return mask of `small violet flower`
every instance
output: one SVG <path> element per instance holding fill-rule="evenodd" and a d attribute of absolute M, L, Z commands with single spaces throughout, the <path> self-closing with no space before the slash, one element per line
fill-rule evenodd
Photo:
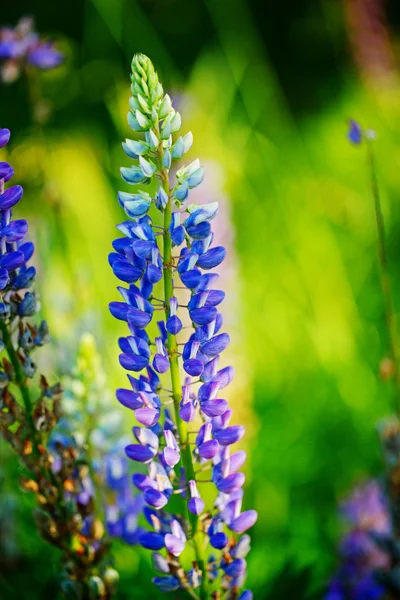
<path fill-rule="evenodd" d="M 389 541 L 391 534 L 391 525 L 388 505 L 380 485 L 374 480 L 361 487 L 356 489 L 350 498 L 342 506 L 342 513 L 351 527 L 344 536 L 340 548 L 340 566 L 330 583 L 324 600 L 377 600 L 385 596 L 385 587 L 383 583 L 382 574 L 389 571 L 391 562 L 389 551 L 389 544 L 383 544 L 384 540 Z"/>
<path fill-rule="evenodd" d="M 0 60 L 4 61 L 1 67 L 1 76 L 3 80 L 8 83 L 15 81 L 18 77 L 24 65 L 30 65 L 38 68 L 42 70 L 49 70 L 55 68 L 61 64 L 64 59 L 64 55 L 56 49 L 54 42 L 40 39 L 39 35 L 34 30 L 34 22 L 32 18 L 28 17 L 23 17 L 17 24 L 15 28 L 7 27 L 0 28 Z"/>

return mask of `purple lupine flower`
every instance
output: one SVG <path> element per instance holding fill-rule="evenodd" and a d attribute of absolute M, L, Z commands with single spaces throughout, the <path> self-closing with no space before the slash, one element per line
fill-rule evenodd
<path fill-rule="evenodd" d="M 377 600 L 385 595 L 385 587 L 377 574 L 388 572 L 391 562 L 389 547 L 378 543 L 379 539 L 383 540 L 388 539 L 391 534 L 391 524 L 388 505 L 379 482 L 372 481 L 356 489 L 350 498 L 341 506 L 341 511 L 351 528 L 347 531 L 340 545 L 340 553 L 341 561 L 338 571 L 331 581 L 326 596 L 326 600 Z"/>
<path fill-rule="evenodd" d="M 56 49 L 54 42 L 40 39 L 39 35 L 34 30 L 34 22 L 32 18 L 28 17 L 23 17 L 14 28 L 8 27 L 4 27 L 0 28 L 0 60 L 4 61 L 1 67 L 1 74 L 3 81 L 11 82 L 17 79 L 24 64 L 33 66 L 43 70 L 50 70 L 60 65 L 64 59 L 64 55 Z"/>
<path fill-rule="evenodd" d="M 18 292 L 29 289 L 35 279 L 36 271 L 34 267 L 28 265 L 34 251 L 34 243 L 24 241 L 28 230 L 28 223 L 24 220 L 12 220 L 12 209 L 21 199 L 23 195 L 22 186 L 12 183 L 14 172 L 13 168 L 6 162 L 0 162 L 0 288 L 6 301 L 0 302 L 0 311 L 4 318 L 14 312 L 21 317 L 32 316 L 36 311 L 36 299 L 33 293 L 25 291 L 17 304 L 9 301 L 7 294 Z M 36 369 L 34 364 L 30 358 L 30 352 L 36 346 L 41 346 L 48 338 L 47 324 L 43 321 L 33 336 L 30 329 L 25 327 L 20 331 L 20 345 L 25 355 L 25 361 L 23 367 L 26 376 L 33 377 Z M 6 129 L 0 129 L 0 148 L 6 146 L 10 138 L 10 131 Z"/>
<path fill-rule="evenodd" d="M 139 465 L 132 482 L 143 494 L 145 505 L 143 512 L 148 526 L 137 538 L 141 545 L 156 552 L 157 567 L 164 575 L 153 580 L 162 590 L 173 590 L 190 585 L 194 589 L 199 588 L 201 600 L 207 598 L 210 580 L 220 577 L 222 586 L 237 596 L 244 583 L 246 568 L 245 556 L 249 548 L 248 536 L 238 537 L 254 525 L 258 514 L 253 510 L 242 510 L 244 475 L 240 470 L 247 456 L 242 451 L 231 453 L 231 447 L 244 436 L 244 426 L 231 423 L 232 413 L 222 392 L 234 377 L 232 367 L 222 365 L 222 355 L 230 340 L 218 308 L 225 294 L 214 287 L 219 275 L 212 271 L 223 262 L 227 251 L 223 246 L 213 244 L 212 220 L 217 213 L 218 204 L 194 205 L 187 202 L 191 191 L 203 181 L 203 169 L 197 160 L 177 170 L 175 181 L 169 181 L 172 161 L 180 159 L 191 148 L 193 137 L 191 133 L 171 139 L 181 126 L 181 116 L 173 109 L 170 97 L 165 95 L 153 66 L 147 57 L 137 54 L 132 61 L 132 93 L 128 123 L 134 131 L 144 133 L 144 139 L 127 140 L 123 145 L 126 155 L 137 162 L 131 168 L 121 167 L 122 178 L 128 185 L 160 181 L 154 200 L 147 192 L 136 189 L 134 193 L 119 192 L 118 199 L 129 219 L 118 225 L 118 230 L 126 237 L 115 239 L 109 261 L 114 273 L 126 286 L 117 287 L 123 299 L 110 303 L 110 313 L 128 324 L 129 336 L 119 340 L 121 365 L 128 371 L 129 388 L 117 390 L 117 400 L 133 412 L 141 427 L 133 427 L 134 442 L 126 447 L 126 455 Z M 194 546 L 196 560 L 186 574 L 180 564 L 180 556 Z M 206 505 L 203 486 L 214 484 L 214 507 Z M 163 215 L 163 226 L 157 225 L 148 213 L 152 203 Z M 206 567 L 210 550 L 221 552 L 210 571 Z M 201 423 L 196 436 L 191 439 L 187 424 Z M 171 403 L 174 410 L 174 420 L 166 408 Z M 243 592 L 243 598 L 252 598 L 248 590 Z M 210 474 L 205 480 L 196 472 Z"/>

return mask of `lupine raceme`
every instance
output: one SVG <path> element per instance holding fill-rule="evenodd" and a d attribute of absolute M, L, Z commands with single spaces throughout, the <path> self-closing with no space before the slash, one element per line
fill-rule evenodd
<path fill-rule="evenodd" d="M 197 159 L 174 172 L 174 164 L 190 150 L 193 140 L 191 131 L 180 136 L 181 117 L 164 91 L 151 61 L 144 55 L 136 54 L 132 62 L 130 109 L 127 121 L 135 135 L 123 143 L 123 149 L 134 165 L 120 168 L 123 181 L 135 186 L 134 193 L 118 192 L 119 203 L 129 218 L 116 227 L 122 236 L 115 239 L 109 261 L 115 275 L 123 283 L 117 288 L 123 299 L 109 303 L 112 316 L 127 323 L 127 336 L 119 339 L 119 362 L 128 372 L 129 386 L 116 392 L 118 401 L 133 413 L 138 424 L 133 427 L 133 443 L 125 447 L 126 454 L 136 465 L 132 483 L 144 497 L 143 519 L 148 526 L 136 536 L 140 544 L 152 551 L 153 565 L 158 574 L 153 581 L 163 592 L 183 590 L 195 598 L 220 598 L 250 600 L 253 593 L 243 589 L 246 573 L 246 556 L 250 548 L 250 537 L 245 533 L 255 522 L 258 514 L 253 510 L 242 510 L 244 475 L 240 470 L 246 458 L 244 450 L 232 451 L 232 446 L 244 436 L 244 426 L 231 424 L 232 411 L 222 395 L 233 377 L 233 368 L 223 365 L 222 353 L 230 342 L 217 307 L 224 300 L 224 292 L 216 287 L 219 275 L 213 271 L 225 258 L 225 247 L 213 245 L 212 220 L 219 208 L 216 202 L 200 205 L 190 204 L 190 190 L 202 183 L 204 170 Z"/>
<path fill-rule="evenodd" d="M 88 458 L 84 447 L 74 438 L 61 432 L 57 426 L 62 417 L 62 386 L 58 383 L 50 386 L 42 375 L 38 392 L 33 381 L 37 367 L 32 357 L 36 349 L 49 341 L 49 333 L 45 320 L 37 326 L 30 321 L 40 307 L 36 294 L 29 290 L 35 278 L 35 268 L 28 264 L 34 252 L 34 243 L 25 241 L 29 224 L 23 219 L 12 220 L 12 210 L 23 197 L 23 188 L 18 185 L 10 185 L 14 172 L 9 162 L 0 162 L 0 350 L 2 354 L 0 370 L 0 434 L 19 457 L 22 468 L 21 488 L 35 495 L 37 504 L 34 514 L 38 530 L 42 537 L 61 552 L 63 566 L 60 573 L 61 587 L 66 598 L 107 600 L 113 595 L 118 577 L 116 571 L 110 567 L 107 556 L 109 547 L 101 520 L 97 517 Z M 0 149 L 6 146 L 10 137 L 9 129 L 0 129 Z"/>

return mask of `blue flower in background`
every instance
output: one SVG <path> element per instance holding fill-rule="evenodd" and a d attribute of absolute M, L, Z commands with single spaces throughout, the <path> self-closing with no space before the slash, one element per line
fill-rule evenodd
<path fill-rule="evenodd" d="M 376 540 L 378 536 L 382 539 L 390 537 L 391 531 L 391 526 L 388 503 L 378 482 L 372 481 L 356 489 L 348 500 L 344 502 L 341 508 L 342 514 L 351 528 L 343 537 L 340 547 L 340 565 L 338 571 L 331 581 L 324 600 L 377 600 L 385 595 L 385 588 L 379 579 L 378 574 L 388 572 L 391 564 L 391 558 L 389 552 L 379 545 Z"/>
<path fill-rule="evenodd" d="M 349 141 L 355 145 L 357 145 L 361 144 L 363 136 L 363 133 L 360 125 L 356 121 L 351 119 L 350 121 L 349 119 L 349 127 L 347 136 L 348 136 Z"/>
<path fill-rule="evenodd" d="M 32 18 L 28 17 L 23 17 L 14 28 L 8 27 L 0 28 L 0 59 L 4 61 L 1 67 L 2 81 L 9 82 L 15 81 L 18 77 L 24 65 L 30 65 L 38 68 L 42 70 L 49 70 L 55 68 L 61 64 L 64 59 L 64 55 L 56 49 L 54 42 L 46 40 L 42 40 L 34 30 L 34 22 Z"/>

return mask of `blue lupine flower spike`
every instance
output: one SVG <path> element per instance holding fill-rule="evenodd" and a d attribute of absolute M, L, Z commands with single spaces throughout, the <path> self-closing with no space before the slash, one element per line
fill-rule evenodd
<path fill-rule="evenodd" d="M 244 428 L 240 424 L 231 425 L 232 412 L 223 396 L 223 391 L 233 378 L 232 368 L 218 366 L 229 340 L 217 307 L 224 298 L 224 292 L 212 288 L 218 276 L 212 271 L 223 262 L 226 253 L 223 247 L 213 245 L 212 221 L 218 210 L 217 202 L 201 206 L 189 204 L 190 190 L 202 183 L 203 167 L 195 160 L 178 169 L 174 178 L 170 172 L 191 148 L 193 137 L 190 132 L 180 136 L 181 117 L 164 91 L 152 64 L 146 56 L 139 54 L 133 57 L 128 122 L 133 132 L 133 139 L 126 139 L 122 147 L 134 165 L 120 168 L 125 183 L 135 185 L 134 192 L 119 191 L 117 200 L 129 218 L 116 227 L 123 236 L 115 240 L 109 262 L 121 285 L 118 289 L 123 299 L 110 303 L 110 311 L 116 318 L 128 323 L 127 335 L 119 340 L 121 365 L 128 371 L 129 387 L 117 390 L 117 400 L 134 414 L 140 426 L 133 427 L 134 441 L 126 447 L 126 455 L 136 463 L 135 485 L 143 495 L 147 528 L 138 535 L 139 544 L 154 551 L 153 562 L 160 574 L 152 580 L 163 592 L 189 588 L 192 596 L 205 600 L 219 587 L 226 590 L 226 598 L 252 598 L 250 590 L 242 590 L 246 574 L 246 555 L 250 548 L 248 535 L 241 536 L 256 522 L 257 514 L 254 510 L 242 510 L 244 474 L 239 471 L 245 460 L 244 451 L 231 453 L 231 447 L 244 436 Z M 141 186 L 151 183 L 155 192 L 153 196 Z M 187 423 L 191 431 L 198 426 L 198 435 L 191 438 Z M 167 405 L 173 405 L 174 418 L 168 411 Z"/>
<path fill-rule="evenodd" d="M 2 356 L 0 371 L 0 434 L 18 456 L 23 468 L 22 488 L 36 495 L 38 510 L 34 511 L 39 532 L 45 540 L 61 550 L 64 569 L 61 574 L 61 585 L 67 598 L 112 598 L 118 574 L 107 566 L 108 543 L 103 534 L 102 524 L 96 517 L 92 483 L 89 477 L 85 449 L 69 436 L 58 432 L 56 426 L 62 416 L 62 388 L 60 384 L 50 386 L 42 375 L 39 398 L 34 398 L 30 381 L 36 373 L 34 351 L 49 341 L 49 332 L 45 320 L 36 326 L 30 320 L 39 309 L 36 294 L 31 289 L 36 273 L 30 262 L 34 251 L 34 244 L 26 240 L 28 225 L 24 219 L 12 220 L 12 211 L 23 196 L 23 188 L 12 181 L 14 172 L 8 162 L 0 162 L 0 349 Z M 0 148 L 6 146 L 10 138 L 9 129 L 0 129 Z M 16 388 L 21 395 L 22 404 L 14 396 Z M 104 592 L 95 595 L 98 588 Z"/>

